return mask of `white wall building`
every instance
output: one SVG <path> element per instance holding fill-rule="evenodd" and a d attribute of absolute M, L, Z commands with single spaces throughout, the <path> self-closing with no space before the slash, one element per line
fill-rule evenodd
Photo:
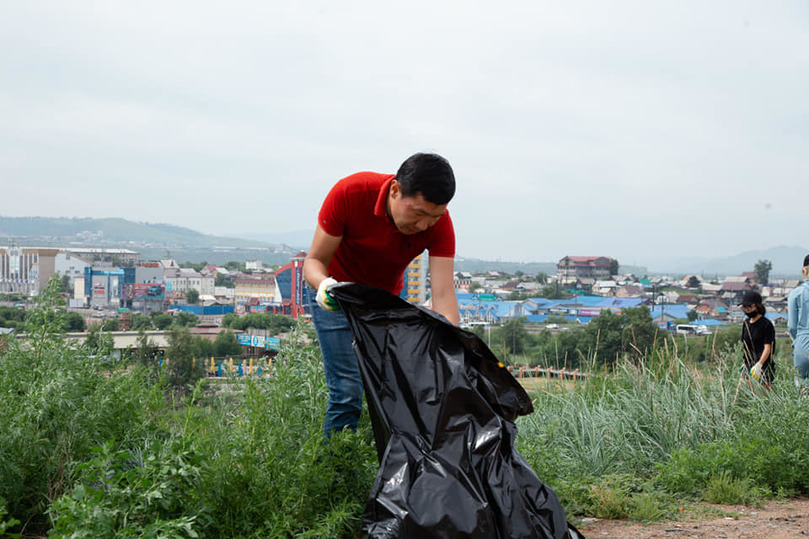
<path fill-rule="evenodd" d="M 262 260 L 257 259 L 255 260 L 246 260 L 245 265 L 246 270 L 252 271 L 256 271 L 264 269 L 264 265 Z"/>
<path fill-rule="evenodd" d="M 214 296 L 215 276 L 211 275 L 204 276 L 192 268 L 172 268 L 165 270 L 165 279 L 167 295 L 173 295 L 178 293 L 185 294 L 192 289 L 197 290 L 201 296 Z"/>
<path fill-rule="evenodd" d="M 83 282 L 85 268 L 92 265 L 88 260 L 72 253 L 71 250 L 61 249 L 55 258 L 55 273 L 60 275 L 69 277 L 71 286 L 76 286 L 76 279 L 80 279 L 83 290 Z"/>

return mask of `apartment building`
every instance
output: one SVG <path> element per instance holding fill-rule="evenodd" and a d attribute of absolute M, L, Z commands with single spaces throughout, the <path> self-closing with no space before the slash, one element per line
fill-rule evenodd
<path fill-rule="evenodd" d="M 23 247 L 11 245 L 6 247 L 0 247 L 0 293 L 16 293 L 35 296 L 43 291 L 51 277 L 55 274 L 55 260 L 59 250 L 52 248 Z"/>
<path fill-rule="evenodd" d="M 408 301 L 415 304 L 423 304 L 427 298 L 427 275 L 429 266 L 427 254 L 422 253 L 411 262 L 406 269 L 403 278 L 403 287 L 401 296 Z"/>
<path fill-rule="evenodd" d="M 577 282 L 577 279 L 586 278 L 590 278 L 597 279 L 610 277 L 610 270 L 613 259 L 609 257 L 591 256 L 566 256 L 559 261 L 557 265 L 557 275 L 559 282 L 564 284 Z"/>

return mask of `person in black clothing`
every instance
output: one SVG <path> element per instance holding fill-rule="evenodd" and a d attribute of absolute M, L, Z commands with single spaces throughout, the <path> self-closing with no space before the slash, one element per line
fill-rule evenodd
<path fill-rule="evenodd" d="M 755 379 L 759 380 L 768 390 L 774 377 L 775 367 L 773 359 L 775 348 L 775 330 L 771 321 L 764 316 L 766 309 L 763 304 L 761 295 L 753 291 L 746 291 L 740 305 L 747 318 L 743 322 L 742 337 L 744 360 L 745 367 Z"/>

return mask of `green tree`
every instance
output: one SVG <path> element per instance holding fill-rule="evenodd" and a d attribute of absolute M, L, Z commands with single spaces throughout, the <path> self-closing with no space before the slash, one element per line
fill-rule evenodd
<path fill-rule="evenodd" d="M 610 275 L 618 275 L 619 273 L 619 262 L 617 259 L 611 258 L 610 261 Z"/>
<path fill-rule="evenodd" d="M 180 266 L 180 267 L 193 269 L 198 272 L 202 270 L 204 267 L 208 265 L 207 261 L 204 261 L 199 263 L 195 263 L 188 261 L 178 265 Z"/>
<path fill-rule="evenodd" d="M 547 283 L 548 275 L 544 272 L 538 272 L 536 275 L 536 282 L 543 285 Z"/>
<path fill-rule="evenodd" d="M 484 290 L 484 285 L 477 281 L 472 281 L 469 286 L 469 293 L 474 293 L 481 290 Z"/>
<path fill-rule="evenodd" d="M 214 355 L 217 357 L 240 356 L 242 352 L 242 347 L 238 342 L 236 335 L 231 331 L 220 331 L 213 343 L 214 345 Z"/>
<path fill-rule="evenodd" d="M 199 323 L 199 319 L 197 315 L 188 312 L 180 311 L 174 315 L 174 319 L 173 324 L 176 325 L 187 327 L 195 326 Z"/>
<path fill-rule="evenodd" d="M 195 357 L 204 362 L 203 367 L 207 365 L 207 360 L 216 355 L 213 341 L 201 336 L 194 337 L 195 347 Z"/>
<path fill-rule="evenodd" d="M 133 360 L 137 363 L 146 367 L 154 368 L 157 364 L 157 346 L 151 341 L 148 338 L 143 327 L 138 330 L 138 336 L 136 340 L 136 346 L 133 355 Z"/>
<path fill-rule="evenodd" d="M 166 350 L 167 368 L 167 381 L 173 388 L 186 389 L 205 375 L 205 369 L 195 357 L 197 346 L 193 337 L 185 327 L 173 325 L 168 329 L 166 334 L 168 345 Z"/>
<path fill-rule="evenodd" d="M 152 320 L 146 315 L 139 313 L 133 313 L 131 316 L 131 329 L 134 331 L 138 331 L 142 329 L 147 330 L 152 327 Z"/>
<path fill-rule="evenodd" d="M 174 320 L 172 316 L 168 314 L 164 313 L 153 313 L 154 315 L 152 318 L 152 324 L 159 330 L 164 330 L 170 326 L 171 326 Z"/>
<path fill-rule="evenodd" d="M 243 271 L 245 266 L 245 262 L 233 261 L 229 261 L 225 263 L 225 268 L 229 270 L 239 271 Z"/>
<path fill-rule="evenodd" d="M 79 313 L 75 312 L 68 312 L 65 317 L 65 325 L 64 329 L 68 332 L 82 332 L 85 330 L 86 324 L 84 319 Z"/>
<path fill-rule="evenodd" d="M 546 341 L 542 356 L 548 359 L 548 366 L 552 365 L 557 368 L 577 369 L 583 364 L 583 359 L 588 357 L 591 353 L 591 346 L 587 344 L 588 338 L 586 331 L 582 329 L 575 329 L 559 332 L 557 336 Z"/>
<path fill-rule="evenodd" d="M 581 344 L 587 344 L 586 350 L 595 355 L 597 362 L 613 366 L 623 349 L 624 327 L 624 321 L 622 317 L 609 310 L 602 310 L 599 316 L 590 321 L 586 328 L 585 334 L 586 338 Z"/>
<path fill-rule="evenodd" d="M 698 314 L 694 309 L 690 309 L 687 314 L 687 318 L 689 322 L 692 322 L 698 319 L 699 315 Z"/>
<path fill-rule="evenodd" d="M 187 291 L 186 296 L 187 302 L 192 305 L 193 305 L 197 304 L 199 300 L 200 294 L 198 290 L 192 288 Z"/>
<path fill-rule="evenodd" d="M 594 355 L 597 363 L 605 364 L 611 367 L 621 358 L 625 356 L 632 360 L 637 361 L 647 357 L 654 348 L 657 334 L 657 328 L 653 322 L 649 310 L 645 307 L 626 309 L 620 314 L 616 314 L 605 309 L 587 325 L 577 345 L 578 352 L 586 357 Z"/>
<path fill-rule="evenodd" d="M 564 289 L 558 282 L 546 284 L 539 292 L 539 297 L 543 297 L 549 299 L 561 299 L 565 298 L 570 297 L 570 294 L 564 290 Z"/>
<path fill-rule="evenodd" d="M 108 332 L 115 331 L 119 331 L 120 324 L 118 319 L 108 319 L 102 322 L 101 327 L 102 331 Z"/>
<path fill-rule="evenodd" d="M 622 347 L 621 351 L 635 361 L 646 358 L 654 348 L 658 329 L 652 320 L 650 310 L 645 307 L 637 307 L 635 308 L 625 309 L 622 314 L 624 328 L 623 329 Z"/>
<path fill-rule="evenodd" d="M 518 318 L 512 318 L 506 321 L 498 330 L 498 340 L 504 344 L 504 348 L 511 354 L 519 354 L 523 352 L 528 335 L 524 325 L 526 320 L 523 316 Z"/>
<path fill-rule="evenodd" d="M 267 313 L 252 313 L 242 317 L 228 318 L 227 314 L 223 319 L 223 324 L 233 329 L 238 329 L 243 331 L 251 328 L 268 330 L 273 335 L 288 331 L 294 327 L 296 323 L 291 317 L 283 315 L 278 315 Z"/>
<path fill-rule="evenodd" d="M 114 349 L 114 342 L 112 336 L 109 332 L 104 332 L 100 323 L 89 326 L 86 339 L 84 344 L 90 355 L 105 357 L 110 357 Z"/>
<path fill-rule="evenodd" d="M 686 286 L 689 288 L 699 288 L 700 284 L 700 282 L 698 278 L 694 275 L 691 275 L 689 279 Z"/>
<path fill-rule="evenodd" d="M 233 280 L 230 276 L 220 273 L 215 273 L 215 286 L 221 287 L 234 288 Z"/>
<path fill-rule="evenodd" d="M 5 306 L 0 306 L 0 327 L 12 329 L 24 328 L 26 315 L 26 311 L 21 308 Z"/>
<path fill-rule="evenodd" d="M 760 286 L 764 286 L 768 284 L 770 271 L 772 270 L 772 262 L 768 260 L 760 260 L 754 265 L 754 271 L 756 275 L 756 281 Z"/>
<path fill-rule="evenodd" d="M 60 291 L 63 293 L 70 294 L 72 290 L 71 289 L 71 278 L 67 275 L 62 275 L 60 281 Z"/>
<path fill-rule="evenodd" d="M 233 328 L 235 323 L 237 323 L 240 318 L 239 314 L 233 313 L 228 313 L 223 316 L 221 323 L 221 327 L 229 328 Z"/>

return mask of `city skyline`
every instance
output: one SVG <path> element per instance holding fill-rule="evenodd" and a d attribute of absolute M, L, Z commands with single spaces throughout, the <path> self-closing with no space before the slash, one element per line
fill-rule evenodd
<path fill-rule="evenodd" d="M 208 236 L 198 231 L 170 224 L 129 222 L 116 218 L 111 224 L 108 220 L 48 218 L 30 216 L 17 218 L 0 217 L 0 245 L 44 245 L 66 248 L 70 245 L 81 246 L 132 247 L 148 257 L 171 258 L 168 253 L 175 252 L 183 261 L 198 262 L 205 260 L 215 263 L 211 256 L 221 261 L 238 259 L 245 256 L 259 256 L 259 250 L 247 255 L 260 242 L 272 250 L 271 258 L 277 263 L 282 251 L 290 255 L 305 249 L 312 231 L 301 231 L 297 233 L 272 235 L 250 234 L 228 238 L 236 243 L 230 244 L 225 237 Z M 782 247 L 763 250 L 747 251 L 728 257 L 693 257 L 665 263 L 660 260 L 656 266 L 653 259 L 648 265 L 638 264 L 636 260 L 618 260 L 625 271 L 641 274 L 697 274 L 709 276 L 735 275 L 752 270 L 758 260 L 768 260 L 773 263 L 772 274 L 787 278 L 797 276 L 796 261 L 802 260 L 807 249 L 800 247 Z M 531 260 L 513 261 L 498 259 L 481 259 L 457 253 L 458 267 L 477 267 L 488 262 L 492 269 L 511 267 L 515 269 L 556 264 L 559 260 Z M 564 256 L 599 256 L 594 254 L 571 251 Z M 551 271 L 541 267 L 533 271 Z M 615 257 L 609 252 L 601 255 Z"/>

